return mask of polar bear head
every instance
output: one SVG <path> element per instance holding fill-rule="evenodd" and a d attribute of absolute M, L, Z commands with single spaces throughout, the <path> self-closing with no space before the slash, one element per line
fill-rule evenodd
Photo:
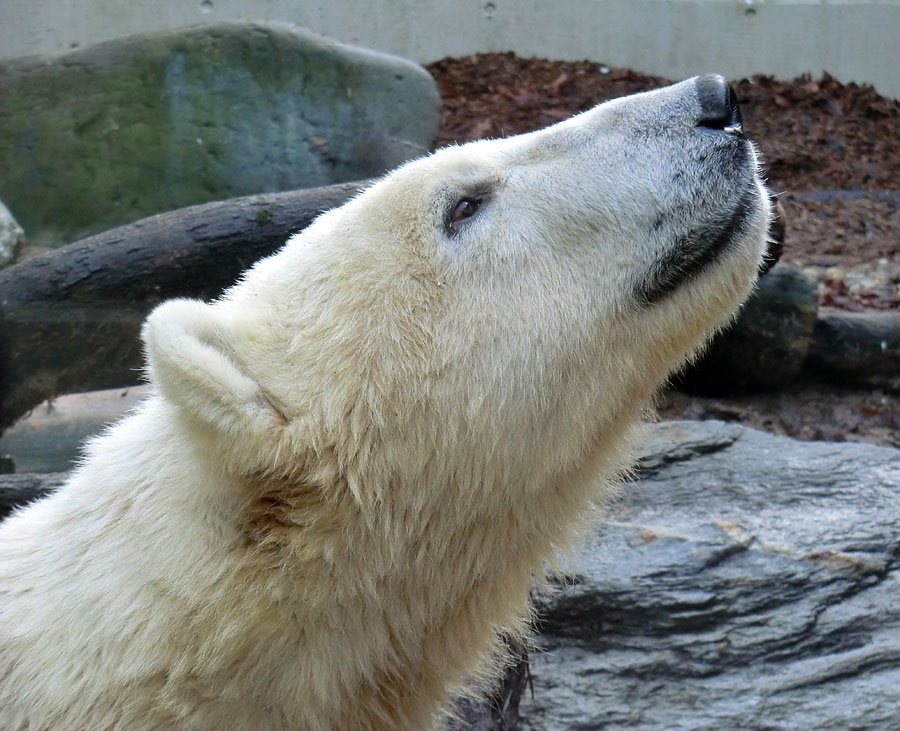
<path fill-rule="evenodd" d="M 754 286 L 770 212 L 753 145 L 743 135 L 733 93 L 721 77 L 703 76 L 656 91 L 607 102 L 562 123 L 529 134 L 447 148 L 399 168 L 338 209 L 325 213 L 275 255 L 259 262 L 216 303 L 179 300 L 160 305 L 144 328 L 151 380 L 225 469 L 242 474 L 304 474 L 344 485 L 358 501 L 381 500 L 388 490 L 422 501 L 447 489 L 508 497 L 506 490 L 539 490 L 580 468 L 598 446 L 613 443 L 655 388 L 733 314 Z"/>

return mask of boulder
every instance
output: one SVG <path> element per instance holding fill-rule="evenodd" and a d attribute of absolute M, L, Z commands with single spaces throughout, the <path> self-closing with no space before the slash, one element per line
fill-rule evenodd
<path fill-rule="evenodd" d="M 0 203 L 0 269 L 13 263 L 16 259 L 24 241 L 24 231 L 1 200 Z"/>
<path fill-rule="evenodd" d="M 31 57 L 0 61 L 0 182 L 0 194 L 36 246 L 57 245 L 162 211 L 236 196 L 317 186 L 375 176 L 431 149 L 439 125 L 440 101 L 435 82 L 422 67 L 402 59 L 341 44 L 289 26 L 223 23 L 154 33 L 115 40 L 54 57 Z"/>
<path fill-rule="evenodd" d="M 707 395 L 720 395 L 764 389 L 773 389 L 786 385 L 801 374 L 816 324 L 818 305 L 816 282 L 795 267 L 781 262 L 759 280 L 757 289 L 748 301 L 733 324 L 725 328 L 710 344 L 705 354 L 675 381 L 676 386 L 688 392 Z"/>
<path fill-rule="evenodd" d="M 520 705 L 521 728 L 533 731 L 580 728 L 681 729 L 764 728 L 900 728 L 900 450 L 860 444 L 802 443 L 732 424 L 709 422 L 669 422 L 652 427 L 640 461 L 639 480 L 626 488 L 607 521 L 565 567 L 565 582 L 540 599 L 540 651 L 531 653 L 533 696 L 525 692 Z"/>

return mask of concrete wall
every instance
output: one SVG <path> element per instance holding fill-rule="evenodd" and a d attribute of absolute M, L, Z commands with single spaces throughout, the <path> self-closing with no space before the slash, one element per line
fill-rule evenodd
<path fill-rule="evenodd" d="M 780 77 L 827 71 L 841 80 L 871 83 L 883 94 L 900 98 L 900 74 L 896 73 L 897 41 L 900 36 L 900 0 L 145 0 L 0 0 L 0 57 L 61 51 L 136 32 L 221 20 L 268 20 L 300 25 L 336 39 L 401 55 L 422 62 L 481 51 L 513 51 L 521 55 L 573 60 L 584 58 L 676 78 L 713 70 L 734 78 L 762 72 Z"/>

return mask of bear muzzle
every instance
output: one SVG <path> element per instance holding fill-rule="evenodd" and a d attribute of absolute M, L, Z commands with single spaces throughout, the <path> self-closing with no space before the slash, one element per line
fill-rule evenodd
<path fill-rule="evenodd" d="M 697 121 L 697 126 L 720 131 L 729 134 L 743 135 L 742 118 L 737 97 L 733 89 L 727 82 L 723 76 L 716 74 L 709 74 L 694 78 L 700 107 L 700 115 Z"/>
<path fill-rule="evenodd" d="M 635 293 L 637 301 L 645 306 L 657 303 L 720 260 L 726 252 L 758 238 L 754 232 L 767 209 L 764 190 L 758 176 L 759 163 L 753 145 L 744 135 L 740 105 L 734 91 L 722 75 L 709 74 L 696 77 L 670 88 L 689 98 L 694 97 L 695 103 L 676 114 L 675 126 L 681 128 L 688 158 L 701 169 L 692 192 L 696 209 L 705 211 L 692 221 L 687 217 L 680 222 L 684 229 L 670 238 L 668 245 L 661 249 L 649 272 L 641 279 Z M 662 212 L 653 228 L 677 230 L 678 206 L 674 211 Z M 683 125 L 693 122 L 691 130 Z"/>

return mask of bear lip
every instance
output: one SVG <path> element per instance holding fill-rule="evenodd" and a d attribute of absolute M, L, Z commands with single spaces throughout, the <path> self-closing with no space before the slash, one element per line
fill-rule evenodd
<path fill-rule="evenodd" d="M 640 304 L 646 306 L 652 305 L 662 300 L 716 261 L 723 252 L 733 246 L 746 229 L 746 222 L 756 208 L 757 193 L 751 184 L 745 189 L 727 215 L 716 222 L 692 229 L 679 237 L 675 245 L 665 252 L 654 265 L 648 278 L 637 288 L 636 297 Z"/>

